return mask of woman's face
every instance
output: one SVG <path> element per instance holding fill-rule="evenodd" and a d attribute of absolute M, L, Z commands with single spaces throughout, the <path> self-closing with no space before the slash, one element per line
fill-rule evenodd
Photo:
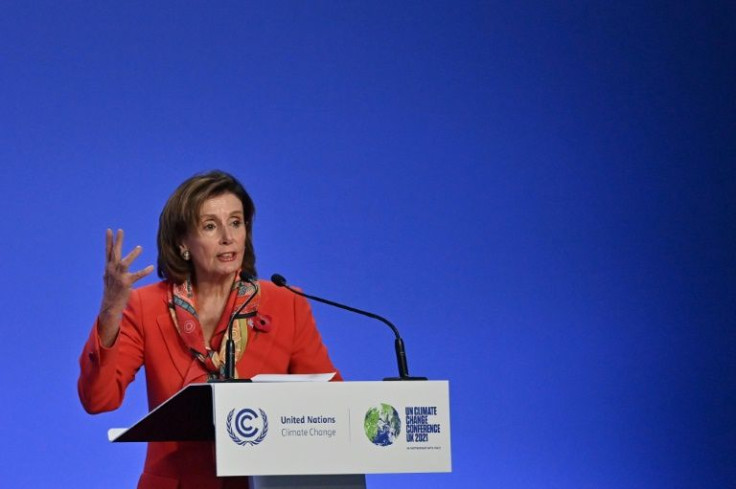
<path fill-rule="evenodd" d="M 194 267 L 197 282 L 231 281 L 233 276 L 241 267 L 245 250 L 246 228 L 242 203 L 233 193 L 227 193 L 205 200 L 200 209 L 197 223 L 180 245 L 182 250 L 189 250 Z"/>

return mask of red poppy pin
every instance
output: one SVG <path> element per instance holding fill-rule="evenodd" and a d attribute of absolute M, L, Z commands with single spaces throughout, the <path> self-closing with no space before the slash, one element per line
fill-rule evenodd
<path fill-rule="evenodd" d="M 272 327 L 271 321 L 271 317 L 268 315 L 263 315 L 258 312 L 252 320 L 252 326 L 255 331 L 266 333 L 270 332 Z"/>

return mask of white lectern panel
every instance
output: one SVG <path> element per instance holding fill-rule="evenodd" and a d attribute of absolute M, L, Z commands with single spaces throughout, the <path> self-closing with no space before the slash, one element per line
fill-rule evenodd
<path fill-rule="evenodd" d="M 217 384 L 213 390 L 217 469 L 218 476 L 304 474 L 344 474 L 418 472 L 451 472 L 449 393 L 447 381 L 400 381 L 396 382 L 366 382 Z"/>

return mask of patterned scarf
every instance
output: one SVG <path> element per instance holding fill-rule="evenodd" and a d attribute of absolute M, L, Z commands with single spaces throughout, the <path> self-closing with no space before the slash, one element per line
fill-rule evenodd
<path fill-rule="evenodd" d="M 176 328 L 183 342 L 197 360 L 201 362 L 210 374 L 210 378 L 223 378 L 226 353 L 226 342 L 229 337 L 227 325 L 237 310 L 255 293 L 256 295 L 240 313 L 235 317 L 232 330 L 235 347 L 236 364 L 240 359 L 245 351 L 249 329 L 254 327 L 254 318 L 260 321 L 260 316 L 256 318 L 260 297 L 260 288 L 255 288 L 251 283 L 242 281 L 236 276 L 223 313 L 212 335 L 211 343 L 215 350 L 211 349 L 205 342 L 203 331 L 197 315 L 191 281 L 189 277 L 184 283 L 172 285 L 169 291 L 169 312 Z M 237 379 L 237 369 L 235 375 Z"/>

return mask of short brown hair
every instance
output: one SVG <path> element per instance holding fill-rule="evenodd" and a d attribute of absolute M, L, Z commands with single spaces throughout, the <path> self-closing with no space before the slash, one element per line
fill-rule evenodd
<path fill-rule="evenodd" d="M 242 202 L 246 229 L 246 240 L 242 266 L 242 270 L 256 277 L 254 248 L 252 238 L 252 228 L 255 211 L 254 203 L 241 183 L 230 174 L 216 170 L 210 172 L 194 175 L 182 183 L 169 198 L 160 215 L 157 239 L 158 253 L 158 276 L 174 283 L 182 283 L 193 270 L 191 262 L 183 259 L 180 254 L 180 244 L 197 223 L 201 206 L 206 200 L 231 192 Z"/>

